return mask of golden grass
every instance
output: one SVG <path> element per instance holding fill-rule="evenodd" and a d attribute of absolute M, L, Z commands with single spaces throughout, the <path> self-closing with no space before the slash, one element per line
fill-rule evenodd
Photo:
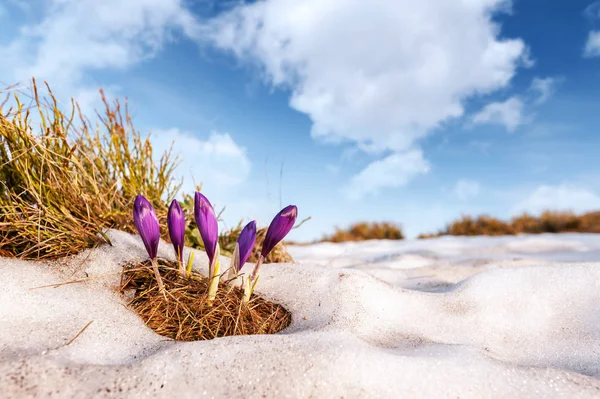
<path fill-rule="evenodd" d="M 324 237 L 321 241 L 335 242 L 358 241 L 373 239 L 381 239 L 400 240 L 404 238 L 402 231 L 400 226 L 394 223 L 386 222 L 360 222 L 352 225 L 346 229 L 336 228 L 335 232 L 331 235 Z"/>
<path fill-rule="evenodd" d="M 191 278 L 183 279 L 179 276 L 176 264 L 163 260 L 159 260 L 160 271 L 167 293 L 166 298 L 160 293 L 149 261 L 136 265 L 129 265 L 123 269 L 121 291 L 134 290 L 134 295 L 129 305 L 138 313 L 147 325 L 160 335 L 176 340 L 183 341 L 203 340 L 232 335 L 271 334 L 281 331 L 291 324 L 291 314 L 282 306 L 268 301 L 255 293 L 248 304 L 242 304 L 243 291 L 222 281 L 213 304 L 207 302 L 209 279 L 193 272 Z"/>
<path fill-rule="evenodd" d="M 32 106 L 25 108 L 19 96 L 28 96 L 27 92 L 8 94 L 16 105 L 6 108 L 6 100 L 0 107 L 0 256 L 30 259 L 59 258 L 109 242 L 104 232 L 110 228 L 136 233 L 132 215 L 133 202 L 137 194 L 142 194 L 153 204 L 162 227 L 166 225 L 167 205 L 182 185 L 173 178 L 179 160 L 169 151 L 164 152 L 158 164 L 154 162 L 152 145 L 149 137 L 143 138 L 135 128 L 126 108 L 122 109 L 118 101 L 111 105 L 100 90 L 105 108 L 98 127 L 92 128 L 88 119 L 80 113 L 76 103 L 72 103 L 71 113 L 63 112 L 48 86 L 50 100 L 48 104 L 39 98 L 36 82 L 32 81 Z M 193 216 L 193 195 L 184 195 L 182 204 L 187 220 L 186 245 L 204 250 Z M 241 223 L 237 227 L 221 234 L 219 240 L 223 256 L 231 256 L 242 227 Z M 294 261 L 283 245 L 279 243 L 267 258 L 267 263 Z M 255 262 L 267 229 L 263 228 L 258 231 L 255 249 L 249 261 Z M 169 241 L 167 229 L 162 228 L 162 239 Z"/>
<path fill-rule="evenodd" d="M 134 233 L 131 204 L 138 193 L 142 193 L 154 206 L 160 219 L 166 219 L 167 208 L 165 200 L 173 196 L 179 188 L 172 176 L 178 161 L 168 151 L 163 154 L 158 164 L 154 163 L 152 147 L 149 138 L 143 139 L 134 127 L 125 107 L 124 115 L 118 101 L 111 105 L 101 93 L 105 106 L 100 126 L 93 128 L 74 102 L 70 114 L 63 113 L 49 88 L 50 101 L 44 104 L 39 97 L 36 82 L 32 83 L 32 106 L 25 108 L 18 93 L 8 94 L 16 105 L 6 108 L 7 100 L 0 107 L 0 255 L 30 259 L 57 258 L 73 254 L 85 249 L 109 242 L 104 232 L 110 227 Z M 167 232 L 163 231 L 163 238 L 167 238 Z"/>
<path fill-rule="evenodd" d="M 545 211 L 537 217 L 524 213 L 513 218 L 509 221 L 504 221 L 485 215 L 474 217 L 464 215 L 459 219 L 447 225 L 445 229 L 439 232 L 431 234 L 421 234 L 418 238 L 428 238 L 449 235 L 469 236 L 482 235 L 494 236 L 503 235 L 531 234 L 571 232 L 588 233 L 600 233 L 600 211 L 586 213 L 580 215 L 570 212 Z"/>

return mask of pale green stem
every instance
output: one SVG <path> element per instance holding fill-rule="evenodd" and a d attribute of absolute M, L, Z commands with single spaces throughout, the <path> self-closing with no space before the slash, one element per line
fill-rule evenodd
<path fill-rule="evenodd" d="M 177 255 L 179 270 L 181 278 L 185 278 L 186 276 L 186 269 L 183 262 L 183 255 L 181 250 L 179 249 L 178 248 L 178 253 Z"/>
<path fill-rule="evenodd" d="M 252 295 L 258 281 L 259 277 L 258 275 L 257 278 L 253 281 L 251 281 L 248 277 L 245 281 L 244 288 L 244 296 L 242 302 L 244 303 L 248 303 Z"/>
<path fill-rule="evenodd" d="M 193 250 L 191 253 L 190 251 L 190 256 L 188 257 L 188 261 L 186 269 L 186 277 L 190 278 L 191 274 L 195 253 Z"/>
<path fill-rule="evenodd" d="M 264 261 L 264 258 L 261 254 L 256 264 L 250 277 L 247 278 L 244 287 L 244 294 L 243 303 L 247 303 L 250 299 L 258 280 L 259 276 L 259 272 L 260 268 Z"/>
<path fill-rule="evenodd" d="M 216 295 L 218 288 L 220 277 L 219 273 L 220 267 L 220 262 L 216 260 L 213 270 L 213 275 L 209 278 L 211 278 L 211 280 L 208 293 L 208 301 L 211 302 L 216 298 Z"/>
<path fill-rule="evenodd" d="M 242 302 L 244 303 L 248 303 L 252 294 L 251 289 L 249 282 L 250 279 L 249 278 L 245 278 L 243 283 L 244 289 L 244 294 Z"/>

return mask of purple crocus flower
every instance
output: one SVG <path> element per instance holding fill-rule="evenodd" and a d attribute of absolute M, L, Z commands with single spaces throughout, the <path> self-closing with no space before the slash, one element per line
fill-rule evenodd
<path fill-rule="evenodd" d="M 177 200 L 173 200 L 169 208 L 167 218 L 167 222 L 170 238 L 179 263 L 180 270 L 184 275 L 183 264 L 183 254 L 185 231 L 185 217 L 182 208 Z"/>
<path fill-rule="evenodd" d="M 218 228 L 217 219 L 213 207 L 207 198 L 199 192 L 195 192 L 195 203 L 194 210 L 195 220 L 203 242 L 212 270 L 213 261 L 215 256 L 216 249 L 218 242 Z"/>
<path fill-rule="evenodd" d="M 160 238 L 160 229 L 158 220 L 154 208 L 146 198 L 138 194 L 134 202 L 134 223 L 149 255 L 150 259 L 155 260 L 157 256 L 158 246 Z"/>
<path fill-rule="evenodd" d="M 239 236 L 237 241 L 238 251 L 239 260 L 236 262 L 237 272 L 239 272 L 246 262 L 250 256 L 254 247 L 256 239 L 256 221 L 251 221 L 244 227 Z"/>
<path fill-rule="evenodd" d="M 258 280 L 260 267 L 268 255 L 273 249 L 289 232 L 293 227 L 297 217 L 297 207 L 293 205 L 289 205 L 281 210 L 273 219 L 268 228 L 262 248 L 261 253 L 252 273 L 245 283 L 244 292 L 243 303 L 247 303 L 250 299 Z"/>
<path fill-rule="evenodd" d="M 134 202 L 134 223 L 140 235 L 151 260 L 154 273 L 158 284 L 159 290 L 166 298 L 166 293 L 162 279 L 158 268 L 157 257 L 158 246 L 160 238 L 160 226 L 154 209 L 148 200 L 141 195 L 138 194 Z"/>
<path fill-rule="evenodd" d="M 268 228 L 261 252 L 262 257 L 266 257 L 273 249 L 289 232 L 292 228 L 297 217 L 297 207 L 293 205 L 289 205 L 281 210 L 274 218 Z"/>

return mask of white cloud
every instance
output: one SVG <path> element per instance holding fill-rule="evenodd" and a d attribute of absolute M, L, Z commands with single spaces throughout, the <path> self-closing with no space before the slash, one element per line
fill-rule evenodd
<path fill-rule="evenodd" d="M 470 118 L 471 124 L 496 124 L 504 126 L 509 132 L 513 132 L 520 126 L 533 120 L 533 114 L 526 114 L 526 108 L 532 108 L 540 105 L 547 101 L 554 93 L 557 85 L 561 79 L 549 77 L 545 78 L 535 77 L 531 82 L 527 95 L 522 97 L 515 95 L 503 101 L 488 103 L 478 112 Z"/>
<path fill-rule="evenodd" d="M 535 77 L 532 81 L 530 89 L 538 97 L 533 101 L 537 105 L 541 104 L 547 101 L 554 93 L 556 89 L 557 79 L 548 77 L 549 78 L 539 78 Z"/>
<path fill-rule="evenodd" d="M 358 174 L 352 177 L 350 184 L 346 187 L 345 192 L 348 197 L 352 199 L 359 199 L 369 194 L 374 195 L 378 194 L 381 189 L 386 188 L 395 188 L 403 186 L 416 175 L 428 173 L 429 169 L 429 164 L 424 158 L 421 150 L 414 149 L 404 152 L 396 152 L 382 159 L 373 162 Z"/>
<path fill-rule="evenodd" d="M 172 128 L 165 130 L 154 130 L 151 135 L 151 141 L 158 157 L 173 144 L 173 153 L 180 156 L 182 161 L 178 169 L 179 174 L 184 178 L 184 186 L 182 190 L 189 193 L 195 191 L 194 180 L 196 184 L 202 183 L 203 188 L 211 192 L 216 192 L 230 189 L 246 182 L 250 174 L 251 168 L 251 163 L 246 153 L 246 149 L 238 145 L 228 133 L 212 132 L 208 138 L 204 140 L 190 133 L 182 132 L 178 129 Z"/>
<path fill-rule="evenodd" d="M 518 97 L 514 96 L 502 102 L 495 102 L 487 104 L 484 108 L 472 117 L 472 124 L 496 124 L 503 125 L 509 132 L 513 132 L 514 130 L 525 122 L 525 118 L 523 114 L 524 108 L 524 102 Z"/>
<path fill-rule="evenodd" d="M 584 48 L 583 56 L 588 58 L 600 56 L 600 31 L 591 31 L 588 36 L 587 41 Z"/>
<path fill-rule="evenodd" d="M 565 210 L 577 212 L 582 212 L 600 209 L 600 198 L 597 194 L 590 190 L 585 188 L 566 184 L 562 184 L 557 186 L 543 185 L 538 187 L 526 198 L 514 206 L 510 211 L 513 215 L 525 212 L 538 214 L 545 210 Z"/>
<path fill-rule="evenodd" d="M 308 115 L 313 122 L 312 137 L 329 141 L 351 141 L 367 147 L 370 151 L 385 150 L 405 151 L 417 139 L 447 120 L 463 114 L 462 100 L 476 93 L 488 93 L 507 85 L 525 56 L 525 44 L 520 40 L 499 39 L 499 25 L 491 21 L 493 12 L 507 6 L 505 0 L 480 0 L 449 2 L 445 0 L 399 1 L 378 0 L 369 2 L 361 0 L 268 0 L 254 3 L 244 3 L 210 21 L 204 30 L 203 38 L 223 49 L 230 51 L 242 60 L 254 62 L 262 68 L 267 82 L 291 88 L 290 106 Z"/>
<path fill-rule="evenodd" d="M 481 185 L 476 181 L 468 179 L 461 179 L 457 181 L 453 189 L 453 193 L 459 200 L 463 201 L 475 197 L 480 193 L 481 189 Z"/>
<path fill-rule="evenodd" d="M 21 27 L 13 40 L 0 48 L 0 74 L 6 83 L 27 82 L 33 75 L 40 80 L 48 80 L 53 88 L 76 97 L 79 92 L 89 92 L 89 72 L 107 69 L 124 69 L 152 57 L 170 37 L 173 31 L 182 31 L 191 36 L 195 25 L 193 17 L 183 6 L 181 0 L 102 0 L 51 0 L 42 11 L 43 18 L 38 23 Z M 93 87 L 99 85 L 94 82 Z"/>
<path fill-rule="evenodd" d="M 266 82 L 291 89 L 290 106 L 309 116 L 313 123 L 311 137 L 327 142 L 352 142 L 363 151 L 377 153 L 389 150 L 397 153 L 374 162 L 353 178 L 350 186 L 361 195 L 384 188 L 404 185 L 410 177 L 427 172 L 428 168 L 420 150 L 413 150 L 416 141 L 446 121 L 464 115 L 463 101 L 472 95 L 490 93 L 507 85 L 520 65 L 530 65 L 527 48 L 521 39 L 499 39 L 500 27 L 491 20 L 494 13 L 508 10 L 510 2 L 503 0 L 475 0 L 460 2 L 449 2 L 445 0 L 398 1 L 378 0 L 367 2 L 360 0 L 268 0 L 254 3 L 243 3 L 208 22 L 201 32 L 200 39 L 232 53 L 240 60 L 252 63 L 262 69 Z M 418 154 L 418 161 L 413 170 L 402 165 L 399 175 L 392 174 L 400 167 L 397 161 L 406 158 L 408 154 Z"/>

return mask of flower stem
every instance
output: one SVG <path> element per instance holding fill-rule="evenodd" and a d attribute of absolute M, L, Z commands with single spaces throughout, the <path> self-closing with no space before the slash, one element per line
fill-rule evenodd
<path fill-rule="evenodd" d="M 250 280 L 253 281 L 257 278 L 261 265 L 263 264 L 264 258 L 262 255 L 259 255 L 259 258 L 253 270 Z"/>
<path fill-rule="evenodd" d="M 212 276 L 211 275 L 211 280 L 208 293 L 208 301 L 211 302 L 216 298 L 216 295 L 218 288 L 220 276 L 219 274 L 220 266 L 220 262 L 216 260 L 215 264 Z"/>
<path fill-rule="evenodd" d="M 155 258 L 151 260 L 154 273 L 158 284 L 160 294 L 161 293 L 166 299 L 166 293 L 162 279 L 159 270 L 157 260 L 156 258 Z"/>
<path fill-rule="evenodd" d="M 248 278 L 246 278 L 243 283 L 244 289 L 244 294 L 243 298 L 242 303 L 248 303 L 250 299 L 251 294 L 252 294 L 249 282 L 251 280 Z"/>
<path fill-rule="evenodd" d="M 185 272 L 185 277 L 188 278 L 192 275 L 191 274 L 193 263 L 195 252 L 191 251 L 189 256 L 187 266 Z"/>
<path fill-rule="evenodd" d="M 259 278 L 259 276 L 257 276 L 256 280 L 251 281 L 248 277 L 244 283 L 244 295 L 242 301 L 242 303 L 246 303 L 245 304 L 249 302 Z"/>
<path fill-rule="evenodd" d="M 184 266 L 183 259 L 183 254 L 181 250 L 178 250 L 178 260 L 179 270 L 181 278 L 186 278 L 186 267 Z"/>
<path fill-rule="evenodd" d="M 243 303 L 247 303 L 249 301 L 258 280 L 260 268 L 264 261 L 264 257 L 261 255 L 259 255 L 259 258 L 255 266 L 251 275 L 246 280 L 244 287 L 244 292 Z"/>

